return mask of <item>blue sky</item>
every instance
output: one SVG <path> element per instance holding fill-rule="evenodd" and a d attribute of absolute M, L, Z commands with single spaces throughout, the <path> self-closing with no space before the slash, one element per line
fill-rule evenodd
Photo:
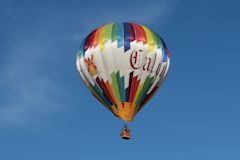
<path fill-rule="evenodd" d="M 7 160 L 21 159 L 26 160 L 60 160 L 131 159 L 145 160 L 150 159 L 179 160 L 213 160 L 240 159 L 240 88 L 239 53 L 240 3 L 236 1 L 203 1 L 177 0 L 133 1 L 127 0 L 117 1 L 78 1 L 70 0 L 60 1 L 0 0 L 0 146 L 0 160 Z M 119 132 L 123 122 L 112 115 L 93 98 L 79 78 L 75 65 L 75 54 L 83 38 L 91 31 L 97 27 L 106 23 L 128 21 L 143 24 L 153 29 L 163 37 L 171 53 L 171 64 L 168 76 L 163 86 L 153 99 L 136 117 L 132 125 L 133 131 L 133 138 L 130 142 L 119 139 Z"/>

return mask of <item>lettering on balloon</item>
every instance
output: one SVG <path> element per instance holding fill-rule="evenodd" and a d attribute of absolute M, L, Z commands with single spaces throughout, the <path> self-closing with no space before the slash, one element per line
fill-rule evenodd
<path fill-rule="evenodd" d="M 156 61 L 156 54 L 153 55 L 155 55 L 152 59 L 152 57 L 147 57 L 146 55 L 145 59 L 145 63 L 142 64 L 140 63 L 141 59 L 142 58 L 140 58 L 143 53 L 143 50 L 141 49 L 137 50 L 135 50 L 131 53 L 130 58 L 130 66 L 134 69 L 141 69 L 145 71 L 147 71 L 151 73 L 153 73 L 153 72 L 157 75 L 159 75 L 160 70 L 162 65 L 162 61 L 157 64 L 155 64 Z M 156 66 L 154 70 L 154 66 L 156 65 L 157 65 L 157 68 Z"/>
<path fill-rule="evenodd" d="M 136 50 L 133 51 L 130 56 L 130 64 L 133 69 L 139 69 L 141 67 L 139 62 L 140 60 L 140 54 L 144 51 L 140 49 L 136 51 Z"/>

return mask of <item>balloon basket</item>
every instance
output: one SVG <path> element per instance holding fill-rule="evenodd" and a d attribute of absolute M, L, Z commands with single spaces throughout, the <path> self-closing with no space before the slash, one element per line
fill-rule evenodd
<path fill-rule="evenodd" d="M 129 128 L 128 129 L 126 125 L 122 130 L 120 134 L 120 137 L 125 140 L 130 140 L 131 138 L 131 132 Z"/>

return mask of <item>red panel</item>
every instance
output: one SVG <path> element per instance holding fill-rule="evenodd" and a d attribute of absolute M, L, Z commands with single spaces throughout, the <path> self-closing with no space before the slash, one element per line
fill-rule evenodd
<path fill-rule="evenodd" d="M 140 25 L 136 24 L 132 24 L 135 32 L 135 37 L 137 41 L 137 42 L 142 41 L 143 41 L 144 44 L 147 43 L 147 38 L 144 30 Z"/>
<path fill-rule="evenodd" d="M 132 87 L 131 88 L 129 102 L 133 102 L 136 92 L 140 82 L 141 81 L 137 79 L 137 76 L 135 76 L 132 81 L 132 85 L 131 83 Z"/>

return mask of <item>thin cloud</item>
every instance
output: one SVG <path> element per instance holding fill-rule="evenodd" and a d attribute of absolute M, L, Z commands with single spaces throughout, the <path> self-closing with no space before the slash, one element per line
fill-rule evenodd
<path fill-rule="evenodd" d="M 93 10 L 89 9 L 84 9 L 84 15 L 88 16 L 81 19 L 82 20 L 76 19 L 80 22 L 75 22 L 81 27 L 80 30 L 72 33 L 71 40 L 80 42 L 83 38 L 85 36 L 92 30 L 102 25 L 113 22 L 132 22 L 139 23 L 145 25 L 156 24 L 159 26 L 165 23 L 166 21 L 167 16 L 173 11 L 175 4 L 173 0 L 167 0 L 169 1 L 163 0 L 165 1 L 158 1 L 154 2 L 154 1 L 142 3 L 138 3 L 134 6 L 128 5 L 130 6 L 124 6 L 114 7 L 108 8 L 106 5 L 106 8 L 97 8 L 94 13 Z"/>
<path fill-rule="evenodd" d="M 4 50 L 1 54 L 3 55 L 1 59 L 0 68 L 1 77 L 0 80 L 0 125 L 8 125 L 13 124 L 17 125 L 31 123 L 36 123 L 35 118 L 49 112 L 52 113 L 60 108 L 61 110 L 68 103 L 61 93 L 69 94 L 68 90 L 65 86 L 63 81 L 52 76 L 53 72 L 61 70 L 51 70 L 51 63 L 57 63 L 59 67 L 67 63 L 59 58 L 55 54 L 63 56 L 64 52 L 55 48 L 62 44 L 66 44 L 66 40 L 70 44 L 79 45 L 84 36 L 95 27 L 95 28 L 106 23 L 120 21 L 118 22 L 127 21 L 145 24 L 150 24 L 165 18 L 171 12 L 171 8 L 173 8 L 172 1 L 163 1 L 153 3 L 155 2 L 142 3 L 135 6 L 108 8 L 100 12 L 86 8 L 82 8 L 81 13 L 77 12 L 69 13 L 69 18 L 64 21 L 53 15 L 48 19 L 47 13 L 42 13 L 36 16 L 33 21 L 26 24 L 22 24 L 17 15 L 10 12 L 5 14 L 1 11 L 1 22 L 5 25 L 0 27 L 0 31 L 6 35 L 7 39 L 4 43 Z M 54 8 L 54 12 L 63 13 L 58 8 Z M 4 7 L 4 10 L 12 10 L 13 8 Z M 79 28 L 72 28 L 69 26 L 79 26 Z M 75 56 L 72 48 L 73 53 L 69 56 Z M 40 17 L 45 14 L 44 18 Z M 63 16 L 57 14 L 57 16 Z"/>
<path fill-rule="evenodd" d="M 18 34 L 9 39 L 8 38 L 8 43 L 7 48 L 3 55 L 4 61 L 0 66 L 0 71 L 1 75 L 0 84 L 1 95 L 0 100 L 0 125 L 17 124 L 25 124 L 31 122 L 37 116 L 56 109 L 59 108 L 63 108 L 64 103 L 60 100 L 56 100 L 56 95 L 63 92 L 67 93 L 66 89 L 62 87 L 62 85 L 58 81 L 54 79 L 50 72 L 47 72 L 49 66 L 51 65 L 45 62 L 48 59 L 54 60 L 52 55 L 50 54 L 54 53 L 54 47 L 50 47 L 48 43 L 44 43 L 44 39 L 41 38 L 40 34 L 46 31 L 41 31 L 31 35 L 24 38 Z"/>

